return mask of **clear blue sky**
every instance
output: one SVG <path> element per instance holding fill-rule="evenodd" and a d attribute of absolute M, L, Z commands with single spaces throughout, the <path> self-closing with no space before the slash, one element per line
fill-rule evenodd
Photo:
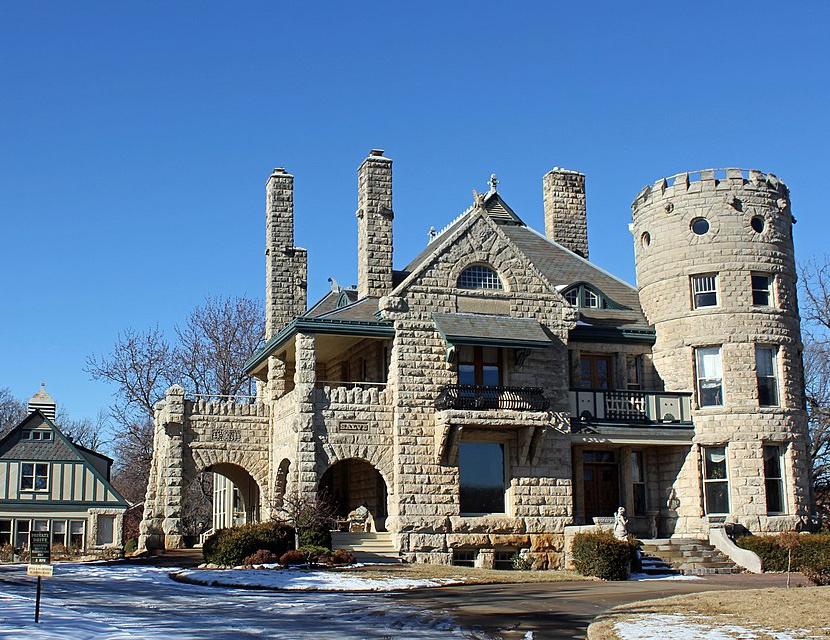
<path fill-rule="evenodd" d="M 309 249 L 310 298 L 323 294 L 330 274 L 346 285 L 355 281 L 356 168 L 371 147 L 382 147 L 395 161 L 395 262 L 401 266 L 425 244 L 429 225 L 442 226 L 470 203 L 472 187 L 484 191 L 489 173 L 497 172 L 504 197 L 531 226 L 542 227 L 541 175 L 558 165 L 587 173 L 591 256 L 600 265 L 633 282 L 633 250 L 627 227 L 632 199 L 644 184 L 679 171 L 728 166 L 760 168 L 780 175 L 792 189 L 797 249 L 801 258 L 825 253 L 827 220 L 830 6 L 827 2 L 677 3 L 611 2 L 509 4 L 504 2 L 221 3 L 5 2 L 0 7 L 0 383 L 26 399 L 45 379 L 52 394 L 78 418 L 109 404 L 112 390 L 82 372 L 86 355 L 108 351 L 121 328 L 170 327 L 209 294 L 263 295 L 264 182 L 273 166 L 286 166 L 296 177 L 296 243 Z"/>

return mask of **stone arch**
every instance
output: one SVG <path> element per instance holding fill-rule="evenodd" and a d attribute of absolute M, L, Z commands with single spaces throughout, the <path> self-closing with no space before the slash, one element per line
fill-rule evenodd
<path fill-rule="evenodd" d="M 376 468 L 385 481 L 390 494 L 394 492 L 394 480 L 392 455 L 390 447 L 383 447 L 372 444 L 347 444 L 324 442 L 322 448 L 322 455 L 317 458 L 317 478 L 321 478 L 324 472 L 339 461 L 351 459 L 358 459 L 363 460 Z"/>
<path fill-rule="evenodd" d="M 279 464 L 276 470 L 272 500 L 275 508 L 282 508 L 284 498 L 288 489 L 289 478 L 291 471 L 291 461 L 285 457 Z"/>
<path fill-rule="evenodd" d="M 359 507 L 366 507 L 371 515 L 372 530 L 385 532 L 387 518 L 389 514 L 389 484 L 379 470 L 367 460 L 360 458 L 347 458 L 338 461 L 327 468 L 318 481 L 317 493 L 331 502 L 339 519 L 346 519 L 348 514 Z"/>

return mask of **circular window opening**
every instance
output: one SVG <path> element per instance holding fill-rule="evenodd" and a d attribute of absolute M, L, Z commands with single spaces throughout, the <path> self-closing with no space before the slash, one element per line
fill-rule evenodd
<path fill-rule="evenodd" d="M 691 228 L 694 233 L 698 235 L 704 235 L 709 231 L 710 227 L 708 220 L 704 218 L 695 218 L 691 224 Z"/>
<path fill-rule="evenodd" d="M 644 232 L 641 236 L 641 243 L 644 248 L 648 248 L 650 246 L 651 238 L 650 240 L 650 235 L 648 232 Z"/>
<path fill-rule="evenodd" d="M 758 233 L 762 233 L 765 227 L 765 223 L 763 218 L 759 216 L 754 216 L 751 220 L 751 225 L 752 229 Z"/>

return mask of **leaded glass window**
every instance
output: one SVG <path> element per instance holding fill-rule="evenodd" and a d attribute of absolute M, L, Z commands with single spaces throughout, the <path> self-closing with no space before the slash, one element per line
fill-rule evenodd
<path fill-rule="evenodd" d="M 502 283 L 497 272 L 491 268 L 485 265 L 473 265 L 463 270 L 458 279 L 458 287 L 464 289 L 480 289 L 499 290 L 503 289 Z"/>

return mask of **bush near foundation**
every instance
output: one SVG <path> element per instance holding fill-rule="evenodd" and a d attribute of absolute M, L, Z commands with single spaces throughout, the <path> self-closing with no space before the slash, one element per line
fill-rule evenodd
<path fill-rule="evenodd" d="M 300 529 L 298 537 L 300 547 L 314 546 L 321 547 L 331 550 L 332 546 L 332 542 L 331 533 L 327 526 L 326 528 L 308 529 Z"/>
<path fill-rule="evenodd" d="M 576 571 L 583 575 L 596 577 L 606 580 L 627 580 L 630 574 L 632 563 L 636 556 L 636 544 L 628 540 L 620 540 L 616 538 L 609 532 L 576 533 L 573 540 L 572 551 L 573 560 Z"/>
<path fill-rule="evenodd" d="M 253 554 L 243 559 L 242 564 L 245 566 L 265 564 L 273 564 L 278 563 L 279 557 L 271 551 L 260 549 Z"/>
<path fill-rule="evenodd" d="M 279 559 L 279 564 L 284 566 L 299 565 L 305 564 L 307 561 L 305 554 L 297 550 L 289 550 L 283 554 Z"/>
<path fill-rule="evenodd" d="M 137 542 L 138 542 L 136 538 L 130 538 L 126 540 L 124 547 L 124 552 L 127 554 L 134 553 L 137 549 Z"/>
<path fill-rule="evenodd" d="M 261 550 L 269 552 L 278 557 L 293 547 L 294 533 L 290 527 L 272 522 L 249 524 L 217 531 L 206 540 L 203 546 L 203 556 L 207 563 L 236 566 L 242 564 L 243 560 Z"/>
<path fill-rule="evenodd" d="M 800 534 L 798 538 L 798 545 L 793 549 L 792 570 L 802 572 L 809 578 L 808 573 L 814 573 L 817 578 L 821 579 L 822 572 L 830 572 L 830 534 Z M 787 572 L 788 550 L 782 543 L 781 534 L 776 535 L 750 535 L 741 537 L 736 540 L 737 545 L 754 552 L 761 558 L 763 572 Z"/>

